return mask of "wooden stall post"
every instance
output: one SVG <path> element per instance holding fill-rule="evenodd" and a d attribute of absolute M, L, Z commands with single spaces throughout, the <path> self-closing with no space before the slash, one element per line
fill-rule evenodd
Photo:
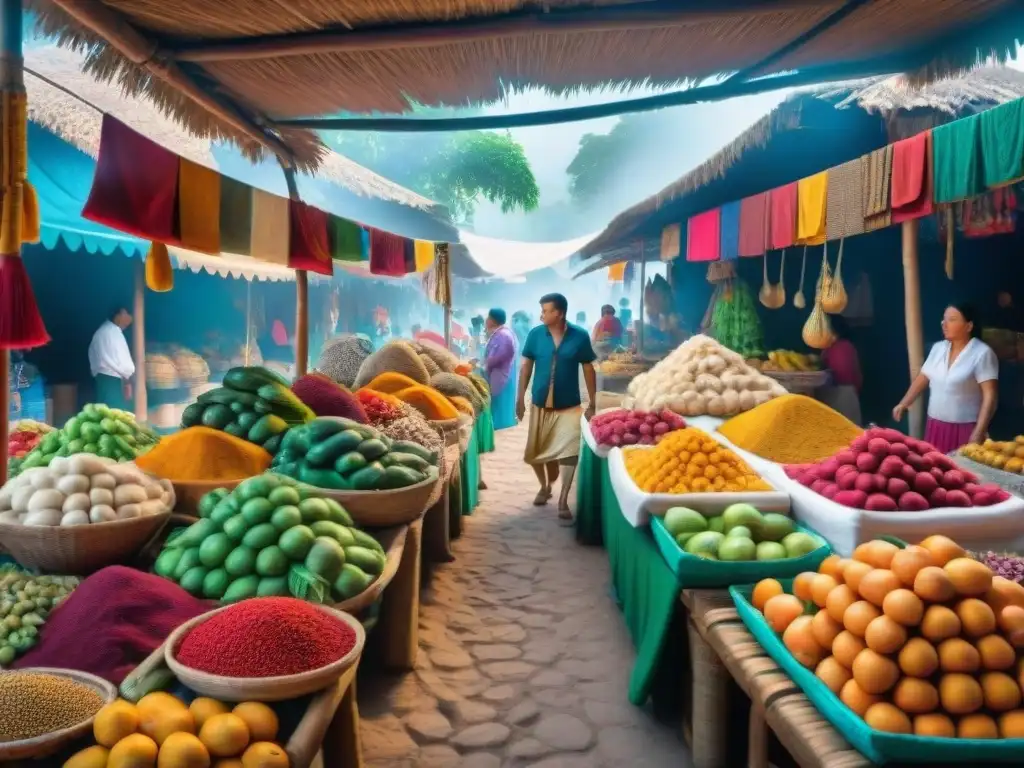
<path fill-rule="evenodd" d="M 135 263 L 132 320 L 132 327 L 133 355 L 135 362 L 134 405 L 135 419 L 141 423 L 148 422 L 148 411 L 146 365 L 145 332 L 145 262 L 141 259 L 136 259 Z"/>
<path fill-rule="evenodd" d="M 308 367 L 309 345 L 308 302 L 308 273 L 304 270 L 295 270 L 296 288 L 295 360 L 295 367 L 294 378 L 306 375 Z M 300 201 L 295 174 L 294 166 L 286 164 L 279 156 L 279 160 L 285 177 L 290 199 L 294 201 Z"/>
<path fill-rule="evenodd" d="M 910 379 L 911 383 L 920 372 L 924 361 L 924 350 L 920 293 L 919 266 L 919 219 L 913 219 L 902 222 L 902 258 L 904 278 L 905 302 L 905 318 Z M 924 415 L 924 398 L 919 398 L 909 409 L 909 435 L 918 438 L 923 437 Z"/>
<path fill-rule="evenodd" d="M 645 273 L 645 265 L 644 242 L 641 238 L 640 243 L 640 274 L 639 278 L 640 286 L 639 319 L 639 324 L 637 329 L 638 347 L 638 353 L 643 356 L 644 345 L 645 289 L 646 278 Z"/>

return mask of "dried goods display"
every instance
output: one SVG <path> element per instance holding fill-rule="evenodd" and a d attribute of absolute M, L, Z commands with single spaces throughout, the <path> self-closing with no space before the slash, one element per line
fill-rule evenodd
<path fill-rule="evenodd" d="M 669 433 L 687 427 L 684 419 L 674 412 L 666 409 L 656 412 L 622 409 L 616 409 L 595 415 L 589 423 L 591 433 L 598 444 L 605 446 L 621 446 L 639 444 L 648 445 L 658 443 Z"/>
<path fill-rule="evenodd" d="M 707 559 L 731 562 L 781 560 L 802 557 L 821 547 L 823 543 L 811 534 L 797 530 L 792 519 L 778 513 L 762 513 L 751 504 L 737 503 L 729 506 L 719 515 L 709 516 L 695 510 L 684 507 L 670 507 L 662 518 L 662 524 L 685 552 Z"/>
<path fill-rule="evenodd" d="M 641 357 L 627 351 L 617 351 L 611 353 L 595 366 L 606 376 L 619 376 L 624 377 L 637 375 L 645 372 L 650 368 L 650 364 Z"/>
<path fill-rule="evenodd" d="M 336 383 L 323 374 L 313 372 L 300 377 L 292 383 L 291 388 L 297 397 L 317 416 L 332 416 L 348 418 L 366 424 L 368 419 L 357 397 L 344 386 Z"/>
<path fill-rule="evenodd" d="M 983 563 L 991 569 L 995 575 L 999 576 L 1018 583 L 1024 583 L 1024 559 L 1015 553 L 987 551 L 985 552 L 968 552 L 971 557 Z"/>
<path fill-rule="evenodd" d="M 356 389 L 367 386 L 379 375 L 390 372 L 402 374 L 419 384 L 428 384 L 430 377 L 416 350 L 407 341 L 395 340 L 387 343 L 364 360 L 352 385 Z"/>
<path fill-rule="evenodd" d="M 476 414 L 480 413 L 486 406 L 487 402 L 468 377 L 453 373 L 441 373 L 432 377 L 429 383 L 430 387 L 446 396 L 462 396 L 472 403 Z"/>
<path fill-rule="evenodd" d="M 375 426 L 387 423 L 403 417 L 402 402 L 392 395 L 376 391 L 369 388 L 364 388 L 357 391 L 356 395 L 367 417 L 367 422 Z"/>
<path fill-rule="evenodd" d="M 776 350 L 768 352 L 767 361 L 762 364 L 761 371 L 793 372 L 811 372 L 821 370 L 821 361 L 820 356 L 813 354 L 806 354 L 788 350 Z"/>
<path fill-rule="evenodd" d="M 454 372 L 460 364 L 458 357 L 439 343 L 434 342 L 428 339 L 420 338 L 410 343 L 414 350 L 420 355 L 421 359 L 427 358 L 442 372 Z M 435 372 L 431 371 L 431 376 Z"/>
<path fill-rule="evenodd" d="M 79 584 L 80 578 L 73 576 L 37 576 L 17 569 L 0 573 L 0 667 L 7 667 L 20 655 L 34 646 L 51 610 L 61 603 Z"/>
<path fill-rule="evenodd" d="M 338 383 L 350 388 L 355 388 L 355 382 L 362 364 L 373 352 L 373 345 L 369 338 L 361 334 L 349 334 L 330 340 L 324 345 L 314 369 Z"/>
<path fill-rule="evenodd" d="M 711 415 L 724 417 L 749 410 L 776 397 L 786 394 L 786 390 L 776 381 L 754 369 L 740 355 L 707 336 L 699 335 L 687 340 L 649 371 L 638 376 L 630 383 L 625 406 L 646 410 L 670 409 L 685 416 Z"/>
<path fill-rule="evenodd" d="M 46 673 L 26 671 L 11 671 L 0 674 L 0 744 L 43 736 L 84 723 L 94 716 L 105 703 L 103 697 L 93 689 L 66 676 Z"/>
<path fill-rule="evenodd" d="M 270 467 L 272 456 L 263 448 L 248 441 L 209 427 L 196 426 L 184 429 L 163 439 L 158 445 L 135 460 L 136 466 L 154 476 L 177 482 L 216 482 L 241 480 L 261 473 Z"/>
<path fill-rule="evenodd" d="M 458 417 L 458 410 L 448 398 L 432 387 L 420 385 L 411 386 L 394 392 L 395 397 L 419 411 L 426 419 L 434 421 L 454 419 Z M 456 374 L 442 374 L 452 376 Z M 468 402 L 467 398 L 462 398 Z"/>
<path fill-rule="evenodd" d="M 995 441 L 987 438 L 983 443 L 970 443 L 959 448 L 959 454 L 967 458 L 989 467 L 1017 474 L 1024 474 L 1024 436 L 1019 436 L 1011 441 Z"/>

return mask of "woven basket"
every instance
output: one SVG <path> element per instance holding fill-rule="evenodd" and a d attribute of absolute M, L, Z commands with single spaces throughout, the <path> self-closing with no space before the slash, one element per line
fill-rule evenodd
<path fill-rule="evenodd" d="M 0 762 L 15 760 L 47 757 L 58 751 L 68 743 L 91 733 L 94 716 L 76 725 L 33 738 L 15 741 L 0 742 Z M 42 667 L 18 669 L 17 673 L 41 673 L 68 678 L 94 691 L 103 698 L 105 704 L 115 701 L 118 689 L 107 681 L 94 675 L 74 670 Z"/>
<path fill-rule="evenodd" d="M 104 567 L 129 561 L 145 548 L 146 544 L 161 532 L 172 514 L 168 512 L 125 520 L 74 526 L 30 526 L 0 523 L 0 543 L 21 566 L 53 573 L 85 575 Z"/>
<path fill-rule="evenodd" d="M 431 420 L 429 423 L 440 432 L 444 440 L 446 446 L 457 445 L 459 441 L 459 428 L 461 423 L 459 418 L 444 420 Z"/>
<path fill-rule="evenodd" d="M 374 580 L 368 588 L 361 593 L 349 599 L 332 605 L 336 610 L 341 611 L 354 615 L 358 615 L 369 607 L 380 598 L 386 588 L 394 578 L 400 566 L 407 538 L 407 526 L 400 526 L 374 533 L 376 537 L 385 550 L 386 562 L 381 574 Z"/>
<path fill-rule="evenodd" d="M 184 637 L 196 626 L 208 620 L 214 615 L 233 606 L 225 606 L 201 615 L 179 626 L 169 637 L 164 646 L 166 664 L 178 680 L 197 693 L 217 699 L 229 701 L 256 701 L 271 702 L 292 699 L 321 690 L 336 682 L 348 669 L 358 661 L 365 643 L 365 632 L 361 624 L 351 615 L 323 605 L 315 605 L 317 609 L 349 625 L 356 634 L 356 642 L 352 649 L 340 659 L 326 666 L 295 675 L 255 678 L 234 678 L 210 674 L 180 664 L 176 659 L 176 651 Z"/>
<path fill-rule="evenodd" d="M 350 491 L 307 486 L 321 496 L 335 500 L 346 509 L 359 527 L 376 528 L 407 524 L 416 521 L 424 512 L 436 485 L 442 481 L 438 476 L 404 488 L 388 490 Z"/>
<path fill-rule="evenodd" d="M 242 479 L 230 481 L 206 481 L 182 482 L 172 481 L 176 496 L 175 513 L 198 516 L 198 508 L 199 502 L 207 493 L 218 488 L 226 488 L 229 492 L 242 482 Z"/>

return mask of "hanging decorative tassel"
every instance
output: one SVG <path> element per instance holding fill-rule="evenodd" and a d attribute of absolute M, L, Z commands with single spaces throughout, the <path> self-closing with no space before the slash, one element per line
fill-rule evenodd
<path fill-rule="evenodd" d="M 145 261 L 145 279 L 147 287 L 154 292 L 167 292 L 172 290 L 174 284 L 173 271 L 166 244 L 159 242 L 152 242 Z"/>
<path fill-rule="evenodd" d="M 946 244 L 945 272 L 948 279 L 953 281 L 954 273 L 954 238 L 955 230 L 953 210 L 952 205 L 945 205 Z"/>

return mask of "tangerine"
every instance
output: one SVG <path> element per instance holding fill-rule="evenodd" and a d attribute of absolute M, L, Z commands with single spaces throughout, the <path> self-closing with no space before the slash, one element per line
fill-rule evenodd
<path fill-rule="evenodd" d="M 262 702 L 250 701 L 239 704 L 231 711 L 245 722 L 249 729 L 251 739 L 255 742 L 270 742 L 277 738 L 279 727 L 279 718 L 272 708 Z"/>
<path fill-rule="evenodd" d="M 134 704 L 122 699 L 118 699 L 101 708 L 96 714 L 93 724 L 94 737 L 97 743 L 104 747 L 110 748 L 123 738 L 137 731 L 140 723 L 139 713 Z"/>
<path fill-rule="evenodd" d="M 934 643 L 950 638 L 958 636 L 961 630 L 961 622 L 958 616 L 951 609 L 944 606 L 932 605 L 927 608 L 920 624 L 920 631 L 923 636 Z"/>
<path fill-rule="evenodd" d="M 847 630 L 843 630 L 834 640 L 832 646 L 833 657 L 841 664 L 848 669 L 852 669 L 854 661 L 859 653 L 867 647 L 863 640 Z"/>
<path fill-rule="evenodd" d="M 980 656 L 982 669 L 1000 671 L 1012 668 L 1016 659 L 1016 652 L 1010 643 L 1004 638 L 996 633 L 979 639 L 975 644 Z"/>
<path fill-rule="evenodd" d="M 289 768 L 289 759 L 283 748 L 276 744 L 267 742 L 258 742 L 251 745 L 242 756 L 242 762 L 243 768 Z"/>
<path fill-rule="evenodd" d="M 157 761 L 157 768 L 210 768 L 211 759 L 207 749 L 199 739 L 192 733 L 179 732 L 168 735 L 160 749 Z"/>
<path fill-rule="evenodd" d="M 975 598 L 967 598 L 956 604 L 955 611 L 961 622 L 963 633 L 969 637 L 976 638 L 985 636 L 994 632 L 996 628 L 996 617 L 991 607 L 982 600 Z"/>
<path fill-rule="evenodd" d="M 969 557 L 959 557 L 947 562 L 943 568 L 949 577 L 959 595 L 972 597 L 985 595 L 992 588 L 993 576 L 992 571 L 985 565 Z"/>
<path fill-rule="evenodd" d="M 839 555 L 833 554 L 825 558 L 820 564 L 818 569 L 818 573 L 832 576 L 837 582 L 842 581 L 842 572 L 844 564 L 842 559 Z"/>
<path fill-rule="evenodd" d="M 800 616 L 791 622 L 783 634 L 782 640 L 786 647 L 800 663 L 809 668 L 813 668 L 818 664 L 825 654 L 824 648 L 815 639 L 812 627 L 812 616 Z"/>
<path fill-rule="evenodd" d="M 881 615 L 870 622 L 866 629 L 864 638 L 868 647 L 882 654 L 889 654 L 897 652 L 907 642 L 907 633 L 903 627 L 888 616 Z"/>
<path fill-rule="evenodd" d="M 889 568 L 900 580 L 904 586 L 912 587 L 918 572 L 922 569 L 935 564 L 933 557 L 927 549 L 916 545 L 910 545 L 896 553 L 893 557 Z"/>
<path fill-rule="evenodd" d="M 939 706 L 939 694 L 935 687 L 930 683 L 924 680 L 911 677 L 904 677 L 897 684 L 893 691 L 893 703 L 902 710 L 910 714 L 924 714 L 934 711 Z"/>
<path fill-rule="evenodd" d="M 868 624 L 874 619 L 882 614 L 877 607 L 866 601 L 861 600 L 850 605 L 844 613 L 843 622 L 845 628 L 859 637 L 864 637 Z"/>
<path fill-rule="evenodd" d="M 825 606 L 828 595 L 838 584 L 835 578 L 826 574 L 817 574 L 811 582 L 811 589 L 812 601 L 820 608 L 826 607 Z"/>
<path fill-rule="evenodd" d="M 864 577 L 874 569 L 869 564 L 855 560 L 851 560 L 847 565 L 843 573 L 843 577 L 846 585 L 857 594 L 860 583 Z"/>
<path fill-rule="evenodd" d="M 892 571 L 877 568 L 864 576 L 860 583 L 858 591 L 860 596 L 877 606 L 882 607 L 886 595 L 900 588 L 900 581 Z"/>
<path fill-rule="evenodd" d="M 937 650 L 941 669 L 945 672 L 971 673 L 977 671 L 981 665 L 980 655 L 977 649 L 964 639 L 956 637 L 944 640 L 938 646 Z"/>
<path fill-rule="evenodd" d="M 908 716 L 894 705 L 884 702 L 879 702 L 868 708 L 863 717 L 866 724 L 873 729 L 887 732 L 909 734 L 912 730 L 912 725 Z"/>
<path fill-rule="evenodd" d="M 903 673 L 909 676 L 919 678 L 927 678 L 939 668 L 939 657 L 935 648 L 926 640 L 922 638 L 915 637 L 910 639 L 901 650 L 898 657 L 898 664 Z"/>
<path fill-rule="evenodd" d="M 1001 715 L 998 723 L 1000 736 L 1003 738 L 1024 738 L 1024 710 L 1016 710 L 1011 712 L 1007 712 Z"/>
<path fill-rule="evenodd" d="M 799 573 L 794 579 L 793 584 L 793 593 L 797 598 L 803 602 L 812 602 L 811 588 L 811 584 L 818 573 L 811 571 Z"/>
<path fill-rule="evenodd" d="M 765 602 L 764 615 L 770 626 L 778 633 L 783 633 L 795 619 L 803 615 L 804 605 L 795 595 L 782 594 L 770 598 Z"/>
<path fill-rule="evenodd" d="M 956 737 L 967 739 L 999 739 L 999 731 L 996 723 L 989 715 L 979 714 L 973 714 L 962 718 L 957 725 Z"/>
<path fill-rule="evenodd" d="M 763 613 L 766 602 L 772 597 L 779 595 L 785 594 L 784 590 L 780 582 L 775 579 L 767 578 L 758 582 L 753 591 L 751 597 L 751 603 L 757 610 Z"/>
<path fill-rule="evenodd" d="M 929 602 L 938 603 L 949 601 L 956 597 L 956 590 L 947 574 L 942 568 L 935 566 L 928 566 L 919 570 L 914 581 L 913 590 L 921 599 Z"/>
<path fill-rule="evenodd" d="M 815 639 L 821 647 L 827 649 L 831 648 L 835 639 L 843 631 L 843 626 L 837 622 L 824 610 L 821 610 L 812 617 L 811 628 Z"/>
<path fill-rule="evenodd" d="M 913 723 L 913 731 L 915 735 L 936 737 L 943 738 L 954 738 L 956 735 L 956 729 L 954 723 L 948 716 L 936 713 L 915 716 Z"/>
<path fill-rule="evenodd" d="M 877 569 L 889 569 L 894 556 L 900 551 L 897 546 L 889 542 L 880 540 L 869 541 L 866 555 L 867 559 L 865 561 Z"/>
<path fill-rule="evenodd" d="M 939 690 L 941 706 L 948 713 L 954 715 L 965 715 L 977 711 L 984 704 L 984 696 L 982 688 L 979 682 L 969 675 L 960 673 L 950 673 L 942 676 L 939 682 Z"/>
<path fill-rule="evenodd" d="M 862 689 L 853 678 L 844 684 L 839 695 L 841 701 L 859 716 L 863 717 L 869 708 L 876 703 L 883 701 L 880 696 L 869 694 Z"/>
<path fill-rule="evenodd" d="M 840 584 L 830 591 L 827 597 L 825 608 L 831 618 L 838 622 L 842 623 L 846 609 L 858 599 L 856 594 L 847 584 Z"/>
<path fill-rule="evenodd" d="M 923 540 L 920 544 L 923 548 L 927 549 L 932 556 L 937 566 L 943 566 L 950 561 L 957 558 L 961 558 L 966 556 L 966 551 L 955 542 L 947 537 L 940 535 L 932 535 Z"/>
<path fill-rule="evenodd" d="M 246 748 L 250 740 L 249 730 L 244 720 L 235 714 L 228 713 L 211 716 L 204 724 L 199 733 L 199 738 L 213 756 L 220 757 L 232 757 L 240 755 Z"/>
<path fill-rule="evenodd" d="M 999 613 L 998 618 L 999 626 L 1007 640 L 1016 648 L 1020 648 L 1024 647 L 1024 608 L 1014 605 L 1004 607 Z"/>
<path fill-rule="evenodd" d="M 892 660 L 868 648 L 856 656 L 852 670 L 854 679 L 865 692 L 872 694 L 881 694 L 891 689 L 899 679 L 899 668 Z"/>
<path fill-rule="evenodd" d="M 817 666 L 815 670 L 815 675 L 825 683 L 825 684 L 833 693 L 838 694 L 846 683 L 853 678 L 850 671 L 840 663 L 832 656 L 828 656 L 821 661 Z"/>
<path fill-rule="evenodd" d="M 189 706 L 189 709 L 192 714 L 195 721 L 196 728 L 200 729 L 207 719 L 217 714 L 224 714 L 230 712 L 230 708 L 224 703 L 214 699 L 206 697 L 196 697 Z"/>
<path fill-rule="evenodd" d="M 1013 678 L 1002 672 L 987 672 L 981 675 L 980 682 L 983 693 L 985 705 L 989 710 L 996 712 L 1003 712 L 1013 710 L 1020 706 L 1022 697 L 1020 686 Z"/>
<path fill-rule="evenodd" d="M 1004 577 L 996 575 L 992 580 L 992 586 L 983 598 L 990 606 L 997 615 L 1007 606 L 1012 605 L 1024 608 L 1024 588 L 1019 584 Z"/>
<path fill-rule="evenodd" d="M 922 620 L 924 613 L 924 605 L 920 598 L 910 590 L 901 588 L 893 591 L 886 595 L 882 605 L 883 613 L 901 625 L 906 626 L 917 626 Z"/>

